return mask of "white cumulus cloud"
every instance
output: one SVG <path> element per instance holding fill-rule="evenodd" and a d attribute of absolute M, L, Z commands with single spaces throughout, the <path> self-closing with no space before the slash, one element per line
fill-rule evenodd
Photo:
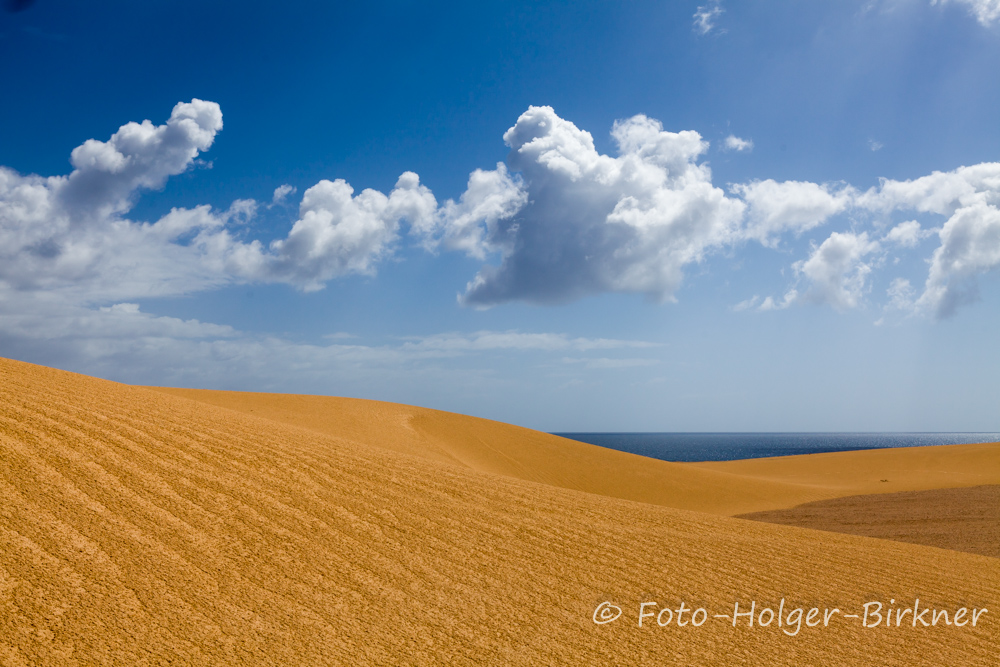
<path fill-rule="evenodd" d="M 945 172 L 936 171 L 929 175 L 908 181 L 898 181 L 890 179 L 882 179 L 880 187 L 871 189 L 857 198 L 857 205 L 875 211 L 911 210 L 949 216 L 961 208 L 982 202 L 994 206 L 1000 205 L 1000 163 L 982 163 Z"/>
<path fill-rule="evenodd" d="M 123 126 L 106 143 L 91 138 L 72 151 L 70 161 L 75 170 L 66 178 L 47 181 L 51 192 L 64 213 L 77 222 L 84 217 L 94 217 L 99 222 L 107 215 L 127 211 L 137 190 L 161 188 L 168 177 L 184 172 L 200 152 L 207 150 L 222 127 L 222 112 L 217 104 L 196 99 L 188 103 L 177 103 L 165 125 L 155 126 L 148 119 L 140 123 L 130 122 Z"/>
<path fill-rule="evenodd" d="M 390 253 L 402 220 L 417 225 L 436 215 L 437 203 L 413 172 L 405 172 L 389 195 L 368 189 L 354 196 L 352 187 L 342 180 L 322 181 L 307 190 L 288 236 L 265 247 L 258 241 L 244 241 L 232 230 L 255 215 L 258 203 L 250 199 L 236 200 L 228 210 L 217 211 L 208 206 L 174 209 L 154 222 L 133 221 L 127 217 L 141 191 L 163 187 L 167 178 L 191 168 L 200 153 L 210 148 L 222 126 L 222 112 L 216 103 L 196 99 L 176 106 L 165 124 L 127 122 L 108 141 L 88 140 L 71 152 L 72 172 L 66 176 L 22 175 L 0 166 L 0 287 L 61 294 L 74 302 L 88 303 L 184 294 L 242 281 L 285 282 L 306 290 L 318 289 L 330 278 L 349 273 L 372 273 L 377 262 Z M 295 191 L 290 185 L 275 189 L 272 206 Z"/>
<path fill-rule="evenodd" d="M 122 218 L 141 190 L 161 187 L 167 178 L 188 169 L 200 152 L 210 147 L 222 125 L 222 115 L 217 104 L 197 100 L 176 105 L 167 123 L 156 127 L 148 121 L 126 124 L 106 142 L 89 140 L 72 152 L 73 171 L 67 176 L 24 176 L 0 166 L 0 283 L 21 290 L 59 290 L 75 293 L 78 298 L 113 299 L 181 292 L 221 283 L 221 279 L 199 263 L 200 246 L 197 239 L 215 233 L 231 219 L 252 213 L 252 204 L 241 200 L 230 211 L 213 213 L 207 206 L 185 211 L 175 210 L 154 224 L 134 223 Z"/>
<path fill-rule="evenodd" d="M 423 238 L 425 248 L 433 250 L 443 245 L 444 249 L 462 251 L 477 259 L 485 259 L 488 253 L 501 250 L 510 244 L 498 228 L 500 222 L 512 218 L 527 202 L 527 192 L 523 189 L 521 180 L 517 175 L 511 176 L 503 163 L 498 163 L 494 170 L 477 169 L 470 174 L 466 190 L 457 202 L 449 198 L 436 213 L 430 212 L 413 223 L 411 232 Z"/>
<path fill-rule="evenodd" d="M 1000 208 L 982 202 L 958 209 L 947 221 L 939 233 L 941 244 L 934 252 L 924 291 L 916 303 L 918 307 L 928 310 L 938 317 L 947 317 L 953 314 L 959 305 L 973 301 L 977 296 L 976 275 L 1000 268 Z"/>
<path fill-rule="evenodd" d="M 470 305 L 487 306 L 515 299 L 545 303 L 560 302 L 603 291 L 639 292 L 659 301 L 671 299 L 682 280 L 684 266 L 700 261 L 706 253 L 729 242 L 736 236 L 744 205 L 711 184 L 711 171 L 697 160 L 709 147 L 696 132 L 667 133 L 659 122 L 642 115 L 616 122 L 611 134 L 618 146 L 617 157 L 598 153 L 590 134 L 558 116 L 551 107 L 530 107 L 503 136 L 511 151 L 507 165 L 520 176 L 515 181 L 502 169 L 479 176 L 485 195 L 474 195 L 476 176 L 451 215 L 445 206 L 443 237 L 477 258 L 489 251 L 499 253 L 500 265 L 485 265 L 468 287 L 462 301 Z M 465 216 L 481 202 L 491 202 L 488 216 Z"/>
<path fill-rule="evenodd" d="M 723 145 L 725 150 L 741 152 L 746 151 L 751 151 L 753 148 L 753 141 L 751 140 L 743 139 L 731 134 L 725 138 Z"/>
<path fill-rule="evenodd" d="M 875 211 L 913 210 L 947 217 L 938 234 L 941 243 L 931 257 L 930 268 L 923 292 L 915 302 L 916 308 L 938 318 L 952 316 L 959 306 L 975 300 L 977 293 L 976 276 L 996 270 L 1000 264 L 1000 163 L 983 163 L 945 172 L 935 172 L 927 176 L 908 181 L 883 180 L 882 184 L 858 197 L 859 205 Z M 915 227 L 909 222 L 891 230 L 888 239 L 898 242 L 909 240 L 911 230 L 920 237 L 932 233 Z"/>
<path fill-rule="evenodd" d="M 867 290 L 867 279 L 873 265 L 864 261 L 865 257 L 881 249 L 879 244 L 869 239 L 867 233 L 833 232 L 824 242 L 814 249 L 808 259 L 797 262 L 793 266 L 797 274 L 809 281 L 809 288 L 797 298 L 816 303 L 828 304 L 839 310 L 853 308 L 857 306 Z"/>
<path fill-rule="evenodd" d="M 887 297 L 940 319 L 976 297 L 977 279 L 1000 268 L 1000 163 L 982 163 L 905 181 L 886 179 L 863 193 L 850 185 L 765 179 L 718 188 L 704 159 L 709 146 L 696 131 L 667 132 L 659 122 L 641 114 L 615 123 L 610 133 L 617 148 L 611 155 L 597 151 L 592 135 L 544 106 L 530 107 L 502 137 L 510 149 L 506 162 L 470 173 L 464 193 L 440 203 L 414 172 L 404 172 L 390 191 L 356 190 L 343 179 L 323 180 L 305 190 L 286 234 L 266 244 L 248 237 L 257 212 L 288 200 L 296 188 L 280 185 L 263 205 L 244 197 L 222 210 L 205 205 L 173 209 L 151 222 L 129 217 L 138 196 L 197 164 L 223 127 L 221 109 L 211 101 L 177 103 L 165 124 L 127 123 L 105 141 L 88 140 L 71 152 L 72 172 L 54 176 L 23 175 L 0 166 L 0 316 L 11 317 L 45 302 L 49 311 L 141 303 L 144 298 L 188 294 L 235 283 L 280 282 L 309 292 L 342 275 L 371 274 L 404 243 L 419 244 L 428 250 L 461 252 L 483 263 L 460 300 L 481 308 L 513 300 L 552 304 L 604 292 L 641 293 L 659 302 L 672 300 L 690 268 L 714 252 L 735 252 L 748 239 L 776 249 L 784 238 L 801 236 L 841 216 L 850 218 L 852 232 L 835 231 L 792 267 L 796 277 L 783 296 L 747 299 L 736 310 L 766 310 L 819 301 L 840 309 L 858 307 L 869 290 L 871 274 L 881 265 L 881 246 L 920 251 L 923 239 L 938 238 L 921 292 L 902 298 L 899 290 Z M 909 217 L 942 217 L 930 230 Z M 151 317 L 137 310 L 129 321 Z"/>
<path fill-rule="evenodd" d="M 746 238 L 756 240 L 765 246 L 774 247 L 783 233 L 790 232 L 798 234 L 821 225 L 831 217 L 846 210 L 852 201 L 854 190 L 849 187 L 837 187 L 807 182 L 791 181 L 779 182 L 770 179 L 731 186 L 731 190 L 742 197 L 749 206 L 744 234 Z"/>
<path fill-rule="evenodd" d="M 279 205 L 284 203 L 288 197 L 296 192 L 297 188 L 288 184 L 283 184 L 274 190 L 272 198 L 272 205 Z"/>
<path fill-rule="evenodd" d="M 932 0 L 932 4 L 936 5 L 938 4 L 943 5 L 954 2 L 965 6 L 968 11 L 979 23 L 985 27 L 989 27 L 1000 21 L 1000 0 Z"/>
<path fill-rule="evenodd" d="M 298 218 L 286 238 L 273 241 L 265 252 L 260 242 L 242 244 L 220 235 L 218 252 L 224 256 L 223 268 L 233 275 L 247 280 L 269 282 L 287 282 L 308 291 L 320 289 L 332 278 L 350 273 L 371 274 L 377 262 L 388 254 L 398 235 L 400 221 L 405 219 L 420 225 L 436 211 L 436 202 L 429 189 L 420 184 L 416 173 L 405 172 L 388 196 L 369 188 L 355 196 L 353 188 L 342 179 L 321 181 L 304 192 Z"/>
<path fill-rule="evenodd" d="M 939 318 L 952 316 L 959 306 L 977 299 L 977 277 L 1000 268 L 1000 163 L 983 163 L 905 181 L 882 179 L 880 185 L 862 193 L 847 185 L 837 189 L 813 183 L 761 181 L 730 186 L 749 203 L 743 235 L 775 247 L 782 233 L 810 230 L 837 213 L 886 217 L 906 210 L 946 218 L 941 228 L 925 229 L 916 219 L 897 223 L 880 239 L 901 249 L 919 249 L 922 240 L 937 235 L 941 243 L 929 259 L 929 272 L 922 292 L 917 298 L 903 297 L 900 285 L 889 295 L 891 308 L 907 308 Z M 828 303 L 841 310 L 858 306 L 867 288 L 867 278 L 878 263 L 861 259 L 881 249 L 879 241 L 869 238 L 867 233 L 836 233 L 803 260 L 793 265 L 798 278 L 810 281 L 812 287 L 792 300 Z M 762 303 L 759 309 L 776 308 L 788 302 L 787 298 L 780 302 Z"/>
<path fill-rule="evenodd" d="M 923 229 L 918 221 L 911 220 L 897 224 L 886 234 L 885 239 L 890 242 L 906 248 L 913 248 L 917 246 L 921 240 L 929 236 L 933 235 L 933 231 Z"/>

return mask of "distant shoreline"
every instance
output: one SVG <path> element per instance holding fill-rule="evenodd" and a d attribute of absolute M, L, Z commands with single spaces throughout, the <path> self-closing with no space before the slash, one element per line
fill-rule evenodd
<path fill-rule="evenodd" d="M 1000 442 L 1000 432 L 553 432 L 554 435 L 611 449 L 673 462 L 725 461 L 848 451 L 909 447 Z"/>

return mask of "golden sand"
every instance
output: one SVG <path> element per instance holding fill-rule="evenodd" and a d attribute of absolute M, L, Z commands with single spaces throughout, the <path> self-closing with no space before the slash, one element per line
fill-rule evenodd
<path fill-rule="evenodd" d="M 1000 558 L 1000 484 L 974 487 L 954 488 L 854 496 L 803 504 L 793 508 L 745 514 L 741 518 L 900 541 L 980 554 Z"/>
<path fill-rule="evenodd" d="M 851 494 L 871 483 L 954 486 L 995 483 L 1000 448 L 941 448 L 930 471 L 906 458 L 838 462 L 847 472 L 831 475 L 828 464 L 732 469 L 653 462 L 483 420 L 366 401 L 338 412 L 331 400 L 254 395 L 244 406 L 218 404 L 0 359 L 0 665 L 218 664 L 275 665 L 375 664 L 675 665 L 994 665 L 1000 642 L 1000 559 L 927 547 L 730 518 L 691 510 L 722 514 L 790 506 L 806 500 Z M 783 597 L 786 608 L 838 608 L 857 612 L 868 600 L 943 608 L 989 608 L 976 625 L 935 627 L 867 627 L 842 619 L 789 635 L 774 625 L 751 628 L 712 618 L 699 627 L 637 625 L 640 601 L 705 608 L 711 614 L 732 614 L 734 602 L 778 607 Z M 595 626 L 594 609 L 609 600 L 625 610 L 616 622 Z M 889 483 L 868 480 L 880 465 L 900 473 Z"/>
<path fill-rule="evenodd" d="M 507 424 L 413 406 L 349 398 L 165 388 L 155 388 L 166 393 L 378 447 L 441 462 L 565 488 L 677 508 L 728 515 L 791 507 L 805 502 L 869 493 L 1000 484 L 1000 447 L 997 443 L 875 450 L 695 464 L 672 463 L 603 448 Z"/>

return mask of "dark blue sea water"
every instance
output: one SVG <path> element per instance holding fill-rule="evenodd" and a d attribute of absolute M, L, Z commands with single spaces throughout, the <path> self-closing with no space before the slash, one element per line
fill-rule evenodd
<path fill-rule="evenodd" d="M 560 436 L 604 447 L 664 460 L 681 462 L 729 460 L 853 450 L 967 443 L 1000 442 L 1000 433 L 725 433 L 669 433 L 555 433 Z"/>

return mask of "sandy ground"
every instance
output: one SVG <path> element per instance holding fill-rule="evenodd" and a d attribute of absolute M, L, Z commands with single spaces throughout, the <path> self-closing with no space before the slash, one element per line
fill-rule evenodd
<path fill-rule="evenodd" d="M 853 496 L 804 504 L 790 509 L 744 514 L 741 518 L 927 545 L 1000 558 L 1000 484 L 975 487 Z"/>
<path fill-rule="evenodd" d="M 627 499 L 623 473 L 589 449 L 567 450 L 562 466 L 557 440 L 488 422 L 480 432 L 465 418 L 438 413 L 418 438 L 404 435 L 414 421 L 392 422 L 392 405 L 366 432 L 364 418 L 347 415 L 340 436 L 335 413 L 299 423 L 12 361 L 0 361 L 0 665 L 224 664 L 229 665 L 425 664 L 624 665 L 994 665 L 1000 644 L 1000 559 L 897 542 L 756 522 Z M 787 470 L 752 474 L 673 464 L 641 478 L 639 493 L 724 513 L 740 508 L 743 488 L 756 494 L 745 506 L 766 505 L 768 489 L 786 502 L 798 493 L 840 493 L 852 483 L 826 479 L 789 480 Z M 907 615 L 896 625 L 869 627 L 843 616 L 874 600 L 901 613 L 919 600 L 919 608 L 982 610 L 974 628 L 966 611 L 963 625 L 911 626 Z M 996 447 L 942 455 L 948 478 L 969 486 L 996 466 Z M 704 623 L 657 626 L 653 615 L 639 628 L 640 602 L 652 609 L 705 608 Z M 783 628 L 713 618 L 735 609 L 782 608 Z M 792 609 L 839 609 L 827 625 L 794 628 Z M 594 624 L 595 608 L 608 601 L 624 610 L 615 622 Z M 414 450 L 425 438 L 446 440 L 434 456 Z M 935 477 L 911 468 L 910 484 Z M 532 453 L 531 437 L 546 441 L 544 452 Z M 447 433 L 464 433 L 465 451 Z M 589 467 L 597 459 L 611 483 Z"/>
<path fill-rule="evenodd" d="M 908 448 L 692 464 L 666 462 L 608 449 L 498 422 L 399 404 L 348 398 L 164 388 L 155 390 L 372 446 L 481 471 L 618 498 L 723 515 L 787 508 L 809 501 L 870 493 L 1000 484 L 1000 443 Z"/>

